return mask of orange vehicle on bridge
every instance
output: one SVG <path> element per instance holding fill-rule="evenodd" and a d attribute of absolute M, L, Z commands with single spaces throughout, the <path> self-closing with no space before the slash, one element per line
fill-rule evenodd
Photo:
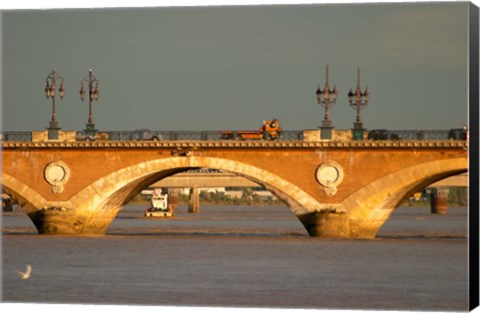
<path fill-rule="evenodd" d="M 220 134 L 222 139 L 245 140 L 262 140 L 260 139 L 269 140 L 274 140 L 280 137 L 282 130 L 277 119 L 269 120 L 263 121 L 262 125 L 258 131 L 253 130 L 247 131 L 249 130 L 229 131 L 224 131 Z"/>

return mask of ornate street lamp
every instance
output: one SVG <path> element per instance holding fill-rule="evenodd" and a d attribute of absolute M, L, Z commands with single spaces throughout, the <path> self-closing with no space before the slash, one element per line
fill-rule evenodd
<path fill-rule="evenodd" d="M 319 85 L 316 91 L 317 100 L 320 105 L 325 108 L 325 113 L 324 118 L 322 122 L 322 126 L 320 127 L 321 131 L 321 139 L 332 139 L 332 131 L 333 127 L 330 118 L 329 112 L 329 108 L 335 104 L 338 91 L 336 88 L 336 85 L 334 85 L 333 89 L 330 89 L 329 84 L 329 68 L 327 64 L 326 69 L 326 82 L 323 91 Z"/>
<path fill-rule="evenodd" d="M 63 83 L 64 83 L 64 78 L 61 76 L 53 69 L 51 73 L 46 77 L 46 81 L 45 94 L 48 100 L 50 97 L 52 100 L 52 115 L 50 123 L 49 121 L 48 134 L 48 139 L 58 140 L 58 129 L 59 131 L 58 122 L 56 116 L 56 96 L 57 80 L 61 80 L 58 91 L 60 98 L 63 98 L 65 91 Z"/>
<path fill-rule="evenodd" d="M 88 84 L 89 100 L 89 115 L 85 131 L 88 136 L 95 136 L 96 131 L 95 126 L 93 122 L 93 118 L 92 107 L 93 100 L 98 101 L 100 93 L 98 85 L 99 85 L 98 79 L 92 75 L 92 71 L 93 70 L 89 69 L 89 74 L 87 78 L 85 78 L 81 81 L 80 98 L 83 101 L 85 98 L 86 92 L 83 84 L 85 83 Z"/>
<path fill-rule="evenodd" d="M 361 69 L 357 68 L 357 86 L 355 92 L 352 92 L 352 89 L 349 90 L 348 97 L 349 103 L 352 108 L 356 109 L 356 122 L 354 122 L 354 126 L 352 130 L 353 138 L 355 140 L 363 140 L 363 123 L 361 119 L 360 111 L 368 105 L 368 99 L 370 94 L 367 87 L 363 93 L 362 92 L 360 86 L 360 70 Z"/>

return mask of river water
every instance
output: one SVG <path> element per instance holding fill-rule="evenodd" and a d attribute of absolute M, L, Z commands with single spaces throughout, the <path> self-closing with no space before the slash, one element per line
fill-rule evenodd
<path fill-rule="evenodd" d="M 467 208 L 450 208 L 446 216 L 431 215 L 428 208 L 414 208 L 400 207 L 384 225 L 375 240 L 343 240 L 311 238 L 290 210 L 285 206 L 259 207 L 202 206 L 199 214 L 189 214 L 185 206 L 179 206 L 175 218 L 167 220 L 143 218 L 144 206 L 128 205 L 119 214 L 110 227 L 105 237 L 39 236 L 26 215 L 18 210 L 2 213 L 2 302 L 29 303 L 116 304 L 203 307 L 330 309 L 442 311 L 466 311 L 468 307 L 468 269 Z M 30 279 L 21 281 L 14 270 L 22 270 L 30 263 L 33 269 Z"/>

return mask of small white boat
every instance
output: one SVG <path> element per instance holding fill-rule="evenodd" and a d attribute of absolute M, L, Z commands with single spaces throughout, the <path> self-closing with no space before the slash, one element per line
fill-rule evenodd
<path fill-rule="evenodd" d="M 166 194 L 162 194 L 162 190 L 160 189 L 155 189 L 152 195 L 151 202 L 151 206 L 145 210 L 145 217 L 171 217 L 173 216 L 173 212 L 169 209 L 168 204 L 168 195 Z"/>

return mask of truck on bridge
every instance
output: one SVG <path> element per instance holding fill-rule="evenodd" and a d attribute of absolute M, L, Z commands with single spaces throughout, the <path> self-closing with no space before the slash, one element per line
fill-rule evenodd
<path fill-rule="evenodd" d="M 221 139 L 246 140 L 258 140 L 265 139 L 274 140 L 280 137 L 282 130 L 277 119 L 263 121 L 262 125 L 258 131 L 252 130 L 227 131 L 221 132 Z"/>

